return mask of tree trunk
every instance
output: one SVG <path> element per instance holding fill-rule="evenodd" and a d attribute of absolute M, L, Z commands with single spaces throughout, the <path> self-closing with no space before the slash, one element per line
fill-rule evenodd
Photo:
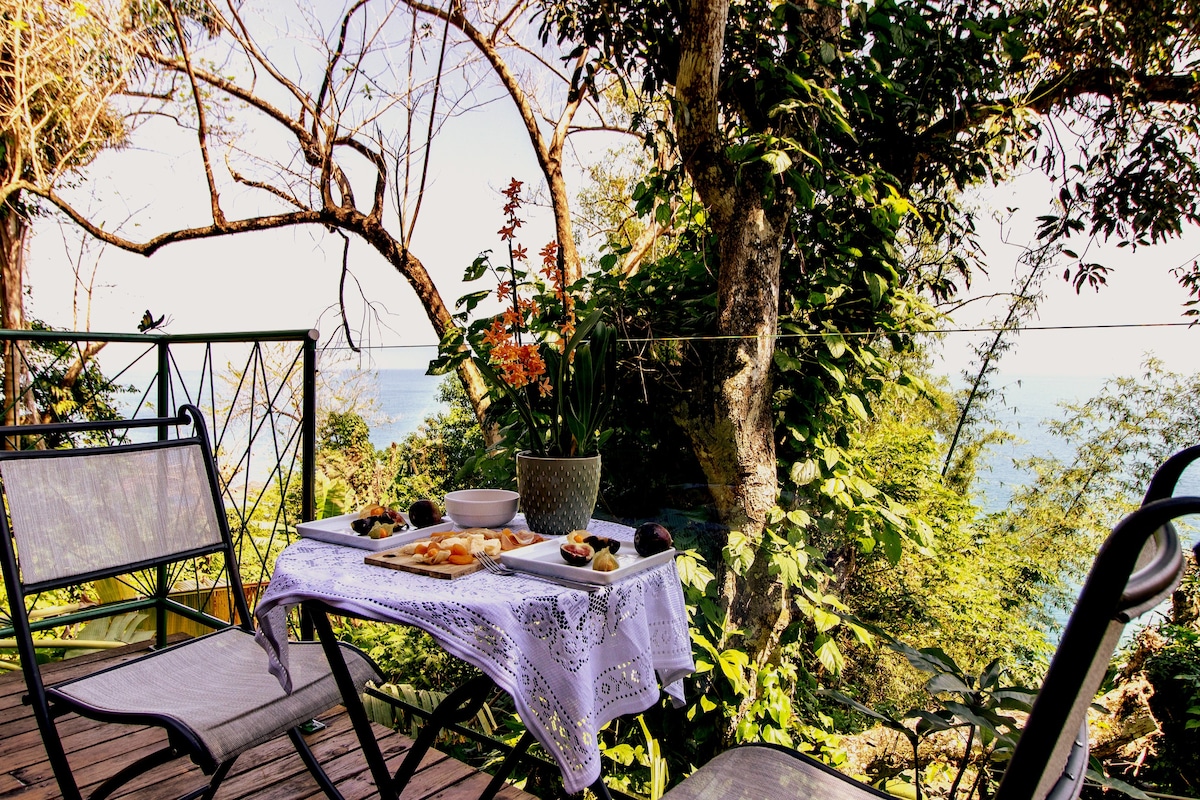
<path fill-rule="evenodd" d="M 781 197 L 769 211 L 753 182 L 739 182 L 737 169 L 727 161 L 719 130 L 718 89 L 729 0 L 691 0 L 681 39 L 681 57 L 675 92 L 681 108 L 674 117 L 681 158 L 708 211 L 718 247 L 718 305 L 717 338 L 711 345 L 711 374 L 702 378 L 711 388 L 697 387 L 702 407 L 690 409 L 689 419 L 682 420 L 708 478 L 722 519 L 757 552 L 769 511 L 775 505 L 778 491 L 770 374 L 778 318 L 781 254 L 789 204 Z M 769 562 L 760 554 L 745 575 L 728 569 L 723 577 L 722 600 L 729 614 L 728 630 L 740 632 L 728 636 L 724 646 L 744 650 L 757 667 L 776 658 L 779 635 L 788 623 L 788 602 L 780 584 L 769 575 Z M 731 740 L 742 713 L 726 721 L 725 739 Z M 742 703 L 743 713 L 754 700 L 753 691 Z"/>
<path fill-rule="evenodd" d="M 0 327 L 10 330 L 23 330 L 25 326 L 23 307 L 23 275 L 25 248 L 28 231 L 28 221 L 14 205 L 15 196 L 11 196 L 0 208 Z M 21 400 L 21 377 L 24 371 L 20 342 L 5 340 L 2 347 L 3 369 L 2 393 L 3 421 L 5 425 L 17 425 Z M 6 449 L 16 446 L 15 441 L 6 439 L 0 445 Z"/>
<path fill-rule="evenodd" d="M 776 504 L 778 492 L 770 372 L 777 323 L 782 221 L 753 206 L 754 197 L 744 197 L 745 214 L 716 229 L 720 256 L 718 337 L 706 354 L 712 372 L 697 376 L 689 396 L 700 399 L 696 406 L 679 409 L 676 419 L 689 436 L 700 465 L 704 469 L 720 516 L 730 530 L 744 536 L 748 546 L 758 552 L 769 510 Z M 788 599 L 781 584 L 769 573 L 770 561 L 760 552 L 745 575 L 728 568 L 722 577 L 721 602 L 728 615 L 729 636 L 721 646 L 745 651 L 754 667 L 761 668 L 777 659 L 779 636 L 790 622 Z M 756 697 L 752 694 L 743 699 L 741 712 L 727 721 L 725 737 L 730 742 L 739 721 Z"/>
<path fill-rule="evenodd" d="M 740 205 L 745 211 L 718 231 L 720 270 L 718 278 L 718 344 L 715 355 L 713 430 L 727 432 L 731 451 L 723 469 L 732 472 L 726 485 L 718 485 L 718 505 L 731 529 L 739 529 L 754 546 L 761 540 L 768 512 L 776 503 L 778 490 L 770 373 L 777 325 L 783 219 L 771 219 L 762 208 L 752 205 L 754 197 L 742 197 Z M 743 632 L 730 643 L 746 651 L 755 665 L 761 666 L 774 657 L 778 638 L 788 621 L 787 604 L 780 587 L 767 573 L 768 561 L 760 556 L 746 575 L 725 574 L 723 599 L 730 612 L 730 627 Z"/>

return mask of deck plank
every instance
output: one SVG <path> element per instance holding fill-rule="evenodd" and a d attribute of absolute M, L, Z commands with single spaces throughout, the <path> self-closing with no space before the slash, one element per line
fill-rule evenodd
<path fill-rule="evenodd" d="M 20 672 L 0 674 L 0 800 L 57 800 L 61 797 L 30 708 L 20 702 L 26 688 Z M 56 721 L 63 744 L 85 796 L 116 770 L 165 744 L 165 736 L 159 728 L 101 723 L 69 714 Z M 242 754 L 217 793 L 217 800 L 316 800 L 324 797 L 286 737 L 280 737 Z M 346 800 L 363 800 L 378 795 L 345 710 L 339 706 L 319 717 L 328 727 L 305 738 Z M 490 781 L 490 777 L 433 749 L 425 758 L 403 795 L 403 800 L 473 800 Z M 113 797 L 125 800 L 171 800 L 200 785 L 206 780 L 199 769 L 185 760 L 176 760 L 129 784 Z M 101 664 L 114 663 L 138 656 L 149 645 L 141 644 L 42 666 L 44 680 L 53 684 L 91 671 Z M 395 771 L 413 744 L 410 738 L 375 724 L 376 737 L 391 770 Z M 506 800 L 536 800 L 533 796 L 507 785 L 498 796 Z"/>

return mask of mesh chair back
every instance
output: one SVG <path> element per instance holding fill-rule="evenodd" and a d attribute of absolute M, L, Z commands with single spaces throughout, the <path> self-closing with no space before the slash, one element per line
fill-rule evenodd
<path fill-rule="evenodd" d="M 0 461 L 0 472 L 8 502 L 23 581 L 26 585 L 57 582 L 73 578 L 130 571 L 121 567 L 154 563 L 182 554 L 220 547 L 224 539 L 216 511 L 220 499 L 214 497 L 201 448 L 195 440 L 177 440 L 99 450 L 34 451 L 26 457 Z"/>

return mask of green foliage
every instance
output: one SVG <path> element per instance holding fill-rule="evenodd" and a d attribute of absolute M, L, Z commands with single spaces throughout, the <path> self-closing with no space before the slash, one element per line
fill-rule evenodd
<path fill-rule="evenodd" d="M 1027 547 L 1021 539 L 997 532 L 962 491 L 941 475 L 942 448 L 936 432 L 951 421 L 938 410 L 952 405 L 945 395 L 935 393 L 911 402 L 902 395 L 887 395 L 879 402 L 879 415 L 856 435 L 848 452 L 882 497 L 902 506 L 908 524 L 922 532 L 922 546 L 903 546 L 895 560 L 886 547 L 872 547 L 874 539 L 848 537 L 855 528 L 832 524 L 821 538 L 821 549 L 837 554 L 831 561 L 839 577 L 837 593 L 852 600 L 855 616 L 919 647 L 940 645 L 968 671 L 979 671 L 992 659 L 1004 656 L 1021 663 L 1034 661 L 1046 653 L 1043 633 L 1030 609 L 1040 607 L 1040 586 L 1022 571 L 1022 565 L 1041 557 L 1041 546 Z M 845 679 L 867 703 L 916 702 L 922 684 L 907 665 L 891 657 L 890 651 L 853 646 Z"/>
<path fill-rule="evenodd" d="M 361 415 L 352 411 L 330 411 L 322 418 L 317 431 L 317 488 L 319 495 L 317 517 L 322 518 L 346 512 L 369 502 L 375 502 L 375 450 L 369 439 L 369 427 Z"/>
<path fill-rule="evenodd" d="M 605 771 L 609 785 L 641 796 L 656 797 L 670 781 L 679 781 L 722 749 L 723 720 L 737 708 L 749 704 L 737 736 L 737 742 L 765 741 L 795 747 L 836 766 L 844 762 L 845 754 L 839 750 L 839 737 L 830 732 L 834 721 L 817 707 L 817 679 L 806 669 L 812 650 L 793 641 L 783 651 L 777 663 L 753 666 L 744 651 L 725 645 L 725 612 L 720 608 L 717 582 L 712 569 L 695 550 L 685 549 L 675 558 L 683 584 L 696 671 L 686 679 L 685 708 L 675 709 L 664 702 L 644 712 L 635 725 L 619 718 L 605 727 L 601 737 L 601 754 L 614 765 Z M 816 588 L 820 569 L 797 569 L 797 587 Z M 836 615 L 828 616 L 826 629 L 866 631 Z M 808 601 L 817 615 L 837 604 L 832 598 L 818 598 L 820 602 Z M 788 525 L 781 519 L 776 528 L 781 531 Z"/>
<path fill-rule="evenodd" d="M 696 666 L 686 714 L 691 738 L 685 750 L 672 752 L 670 762 L 701 763 L 714 754 L 723 740 L 722 721 L 737 715 L 740 721 L 735 733 L 735 742 L 763 741 L 793 747 L 835 758 L 836 741 L 826 734 L 831 721 L 815 708 L 816 672 L 823 671 L 835 675 L 840 671 L 844 658 L 835 637 L 840 631 L 865 641 L 869 637 L 863 628 L 843 619 L 844 604 L 826 591 L 828 573 L 818 552 L 807 545 L 804 536 L 805 519 L 801 512 L 776 509 L 760 548 L 732 536 L 723 553 L 727 568 L 744 575 L 757 557 L 768 558 L 773 575 L 793 593 L 802 618 L 785 635 L 779 659 L 767 664 L 753 664 L 745 651 L 728 645 L 728 611 L 721 602 L 720 587 L 712 569 L 693 550 L 680 554 L 676 561 L 683 581 Z M 813 635 L 805 646 L 797 641 L 805 627 Z"/>
<path fill-rule="evenodd" d="M 154 634 L 152 629 L 144 629 L 142 624 L 150 618 L 149 612 L 132 612 L 90 621 L 82 625 L 75 635 L 78 640 L 75 647 L 70 648 L 65 654 L 66 658 L 76 657 L 100 651 L 102 649 L 88 647 L 87 643 L 100 641 L 109 642 L 132 643 L 149 640 Z"/>
<path fill-rule="evenodd" d="M 483 434 L 459 381 L 449 378 L 441 383 L 438 390 L 438 401 L 449 409 L 427 420 L 420 428 L 381 455 L 392 477 L 382 494 L 383 502 L 405 509 L 419 498 L 440 498 L 450 491 L 465 488 L 502 488 L 511 476 L 485 473 L 479 468 L 479 457 L 485 448 Z"/>
<path fill-rule="evenodd" d="M 669 775 L 669 764 L 662 754 L 661 742 L 652 735 L 646 721 L 645 715 L 636 715 L 637 729 L 625 726 L 622 719 L 615 720 L 605 728 L 604 734 L 620 743 L 610 745 L 601 740 L 601 753 L 603 758 L 613 762 L 613 767 L 604 770 L 608 787 L 630 795 L 656 800 L 666 791 Z M 628 727 L 628 732 L 621 728 Z"/>
<path fill-rule="evenodd" d="M 359 504 L 355 502 L 355 495 L 349 483 L 342 477 L 331 478 L 321 467 L 317 466 L 314 473 L 314 496 L 315 518 L 323 519 L 344 514 L 356 509 Z"/>
<path fill-rule="evenodd" d="M 414 739 L 418 738 L 424 717 L 367 694 L 364 698 L 364 706 L 371 720 L 389 727 L 407 730 L 409 736 Z M 376 688 L 381 692 L 418 709 L 430 715 L 446 697 L 449 692 L 418 689 L 410 684 L 383 683 Z M 489 704 L 484 703 L 473 719 L 468 722 L 486 736 L 494 736 L 499 729 Z M 439 746 L 459 746 L 465 741 L 465 737 L 443 730 L 437 739 Z"/>
<path fill-rule="evenodd" d="M 1200 774 L 1200 630 L 1168 626 L 1163 631 L 1168 637 L 1168 646 L 1150 659 L 1146 666 L 1146 673 L 1154 689 L 1151 707 L 1161 729 L 1157 757 L 1144 777 L 1162 791 L 1175 792 L 1190 792 L 1196 788 L 1195 777 Z"/>
<path fill-rule="evenodd" d="M 340 640 L 353 644 L 368 654 L 380 667 L 387 683 L 408 684 L 418 689 L 445 693 L 454 689 L 479 674 L 478 670 L 450 655 L 427 634 L 421 630 L 403 626 L 346 619 L 341 621 L 335 632 Z"/>
<path fill-rule="evenodd" d="M 1195 74 L 1170 76 L 1181 105 L 1168 109 L 1136 84 L 1151 78 L 1130 65 L 1170 72 L 1196 53 L 1196 17 L 1165 8 L 1162 28 L 1148 23 L 1156 11 L 1079 3 L 1003 7 L 964 0 L 948 3 L 865 2 L 848 5 L 842 17 L 758 0 L 731 6 L 720 67 L 721 148 L 738 184 L 761 192 L 768 208 L 786 204 L 788 238 L 783 249 L 779 331 L 774 354 L 778 448 L 782 479 L 807 496 L 815 519 L 840 506 L 864 545 L 869 538 L 895 558 L 905 545 L 921 545 L 922 534 L 875 489 L 846 451 L 856 422 L 872 417 L 884 385 L 898 386 L 917 396 L 926 389 L 901 366 L 914 334 L 931 328 L 935 318 L 924 299 L 947 300 L 975 263 L 974 214 L 960 202 L 965 188 L 1000 179 L 1037 160 L 1062 185 L 1053 219 L 1041 230 L 1044 242 L 1060 244 L 1083 229 L 1105 236 L 1162 237 L 1195 217 L 1195 167 L 1189 154 L 1196 135 Z M 666 210 L 681 248 L 646 265 L 637 276 L 608 277 L 621 324 L 633 339 L 655 339 L 640 356 L 640 373 L 651 406 L 661 396 L 673 416 L 693 425 L 707 406 L 700 387 L 717 381 L 703 338 L 714 333 L 720 250 L 709 238 L 705 213 L 696 209 L 680 167 L 651 172 L 632 193 L 643 219 Z M 598 88 L 600 72 L 610 70 L 651 99 L 678 78 L 682 8 L 662 1 L 597 4 L 546 0 L 541 36 L 596 47 L 604 57 L 583 67 L 584 84 Z M 1089 119 L 1088 145 L 1068 153 L 1052 137 L 1039 154 L 1040 114 L 1066 109 Z M 672 128 L 656 114 L 636 115 L 652 152 L 670 151 Z M 1102 280 L 1103 268 L 1080 261 L 1068 247 L 1061 253 L 1076 263 L 1076 287 Z M 1109 47 L 1127 24 L 1140 32 L 1136 51 Z M 610 269 L 629 245 L 615 238 L 600 267 Z M 1166 181 L 1150 177 L 1154 163 L 1173 173 Z M 937 254 L 929 260 L 905 254 L 907 248 Z M 964 488 L 967 475 L 956 468 L 950 476 Z M 1056 269 L 1051 258 L 1039 270 Z"/>
<path fill-rule="evenodd" d="M 1160 729 L 1155 741 L 1156 757 L 1136 776 L 1138 785 L 1164 793 L 1186 795 L 1195 792 L 1200 771 L 1200 616 L 1200 572 L 1194 559 L 1189 559 L 1183 583 L 1172 599 L 1173 613 L 1171 619 L 1160 622 L 1156 629 L 1164 645 L 1149 655 L 1144 666 L 1145 674 L 1153 689 L 1149 704 Z M 1125 776 L 1132 782 L 1133 776 Z"/>
<path fill-rule="evenodd" d="M 996 776 L 1002 774 L 1004 762 L 1010 758 L 1018 735 L 1018 721 L 1010 712 L 1029 712 L 1036 692 L 1027 688 L 1008 684 L 1000 660 L 991 661 L 977 674 L 966 673 L 945 651 L 935 647 L 918 649 L 885 635 L 888 646 L 901 655 L 916 669 L 929 676 L 924 687 L 932 702 L 932 710 L 916 707 L 899 716 L 885 710 L 873 709 L 840 692 L 826 692 L 829 696 L 904 736 L 912 748 L 912 785 L 918 799 L 925 790 L 926 770 L 921 761 L 920 746 L 923 740 L 935 734 L 957 732 L 963 735 L 962 755 L 943 795 L 949 799 L 992 796 Z"/>
<path fill-rule="evenodd" d="M 117 384 L 103 374 L 94 358 L 82 359 L 78 345 L 74 342 L 47 340 L 31 340 L 25 347 L 30 377 L 30 387 L 41 422 L 49 423 L 82 420 L 113 420 L 121 417 L 116 406 L 119 393 L 133 391 L 134 387 Z M 84 433 L 77 435 L 80 441 L 88 443 L 102 443 L 105 433 Z M 45 442 L 47 447 L 54 448 L 65 446 L 69 443 L 59 436 L 49 436 Z M 30 330 L 41 331 L 53 329 L 36 319 L 30 322 Z"/>

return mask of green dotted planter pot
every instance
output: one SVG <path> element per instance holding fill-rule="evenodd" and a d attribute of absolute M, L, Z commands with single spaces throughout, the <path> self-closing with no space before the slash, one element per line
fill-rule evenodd
<path fill-rule="evenodd" d="M 520 506 L 530 530 L 545 535 L 563 535 L 579 529 L 586 529 L 595 507 L 600 481 L 601 460 L 599 455 L 581 458 L 543 458 L 520 453 L 517 457 L 517 477 Z"/>

